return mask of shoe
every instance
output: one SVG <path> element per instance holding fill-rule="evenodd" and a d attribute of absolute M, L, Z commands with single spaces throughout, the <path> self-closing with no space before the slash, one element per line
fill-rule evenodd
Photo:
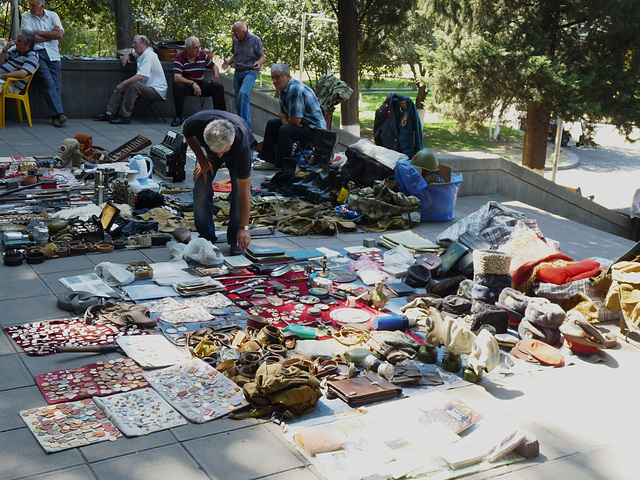
<path fill-rule="evenodd" d="M 253 168 L 255 170 L 280 170 L 279 168 L 275 167 L 273 163 L 268 162 L 264 161 L 266 162 L 258 163 L 254 163 Z"/>
<path fill-rule="evenodd" d="M 113 118 L 110 120 L 109 121 L 110 124 L 131 124 L 131 118 L 129 117 L 116 117 L 118 118 Z"/>
<path fill-rule="evenodd" d="M 230 245 L 229 247 L 229 251 L 231 256 L 239 256 L 244 254 L 246 252 L 237 245 Z"/>
<path fill-rule="evenodd" d="M 171 124 L 172 127 L 176 127 L 181 125 L 183 122 L 184 121 L 182 117 L 177 116 L 173 121 Z"/>
<path fill-rule="evenodd" d="M 108 114 L 103 112 L 103 113 L 96 114 L 93 118 L 96 120 L 101 121 L 110 121 L 112 118 L 112 116 Z"/>
<path fill-rule="evenodd" d="M 68 118 L 67 116 L 63 114 L 59 114 L 58 116 L 54 118 L 52 122 L 55 127 L 62 127 Z"/>

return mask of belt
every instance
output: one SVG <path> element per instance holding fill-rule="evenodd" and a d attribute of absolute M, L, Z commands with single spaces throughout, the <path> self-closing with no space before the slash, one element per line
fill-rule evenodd
<path fill-rule="evenodd" d="M 242 72 L 250 70 L 252 70 L 252 68 L 235 68 L 235 71 Z"/>

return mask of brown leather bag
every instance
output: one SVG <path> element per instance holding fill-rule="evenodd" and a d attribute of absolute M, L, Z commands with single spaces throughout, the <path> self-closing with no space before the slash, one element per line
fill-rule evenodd
<path fill-rule="evenodd" d="M 107 150 L 103 148 L 98 146 L 94 146 L 92 142 L 92 136 L 85 134 L 76 134 L 74 138 L 80 143 L 80 151 L 83 156 L 88 160 L 94 161 L 96 160 L 100 161 L 102 157 L 106 157 Z"/>

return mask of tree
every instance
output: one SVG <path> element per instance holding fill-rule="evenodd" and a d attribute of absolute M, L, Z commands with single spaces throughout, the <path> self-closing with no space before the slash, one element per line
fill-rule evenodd
<path fill-rule="evenodd" d="M 443 27 L 440 32 L 438 50 L 427 58 L 434 70 L 434 86 L 438 101 L 449 103 L 453 118 L 476 125 L 490 118 L 495 108 L 506 103 L 521 104 L 527 114 L 522 164 L 539 172 L 544 168 L 549 121 L 552 115 L 571 121 L 585 116 L 592 120 L 606 120 L 612 122 L 628 138 L 640 119 L 640 104 L 638 100 L 640 72 L 640 11 L 635 0 L 455 0 L 426 0 L 427 11 L 433 14 L 435 23 Z"/>
<path fill-rule="evenodd" d="M 359 132 L 359 56 L 376 51 L 382 40 L 392 35 L 394 26 L 398 25 L 405 21 L 407 13 L 412 8 L 412 0 L 327 0 L 338 20 L 338 37 L 340 61 L 340 77 L 352 88 L 354 92 L 348 100 L 342 103 L 342 125 L 349 129 Z"/>

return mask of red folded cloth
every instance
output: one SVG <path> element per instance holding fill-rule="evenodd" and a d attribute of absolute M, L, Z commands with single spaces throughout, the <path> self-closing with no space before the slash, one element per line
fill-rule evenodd
<path fill-rule="evenodd" d="M 538 281 L 559 285 L 563 285 L 574 281 L 597 276 L 600 270 L 600 264 L 594 260 L 587 259 L 561 267 L 541 266 L 537 272 L 536 277 Z"/>

